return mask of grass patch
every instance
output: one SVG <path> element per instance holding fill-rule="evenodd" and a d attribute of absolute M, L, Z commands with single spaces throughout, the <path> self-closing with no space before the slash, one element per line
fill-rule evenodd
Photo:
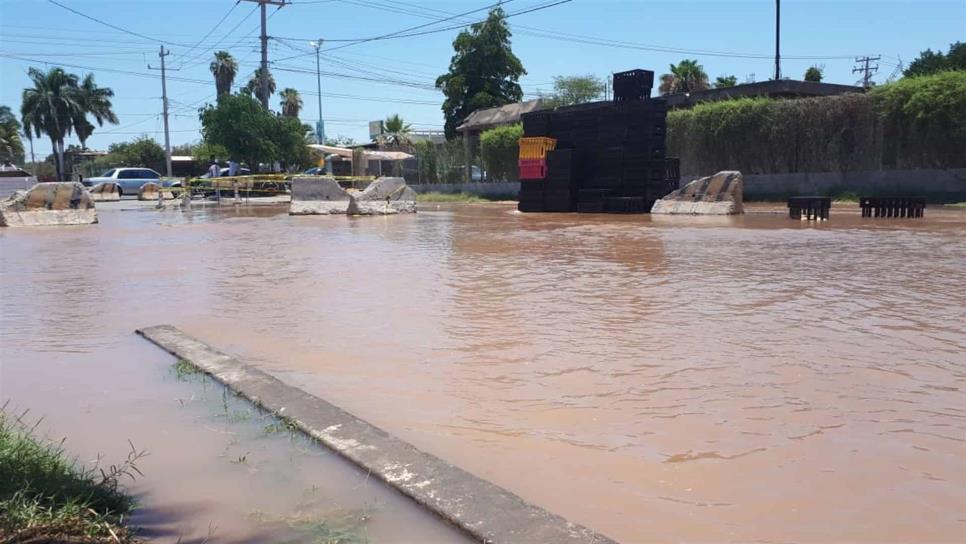
<path fill-rule="evenodd" d="M 16 416 L 8 412 L 5 404 L 0 410 L 0 542 L 23 543 L 130 543 L 138 541 L 124 525 L 124 518 L 135 506 L 133 499 L 124 493 L 120 481 L 141 474 L 137 467 L 137 461 L 146 454 L 132 447 L 125 462 L 107 467 L 84 468 L 66 453 L 63 443 L 37 437 L 34 433 L 38 424 L 30 427 L 24 423 L 24 414 Z"/>
<path fill-rule="evenodd" d="M 851 191 L 844 191 L 832 195 L 832 199 L 834 202 L 857 203 L 860 197 L 857 192 Z"/>
<path fill-rule="evenodd" d="M 183 380 L 191 376 L 201 374 L 201 370 L 186 360 L 178 360 L 173 367 L 176 375 L 178 379 Z"/>
<path fill-rule="evenodd" d="M 427 193 L 421 193 L 417 195 L 417 202 L 454 203 L 479 203 L 510 200 L 517 200 L 517 194 L 495 195 L 483 196 L 466 193 L 451 193 L 429 192 Z"/>
<path fill-rule="evenodd" d="M 255 512 L 250 514 L 250 518 L 265 527 L 276 530 L 288 529 L 297 533 L 299 542 L 306 542 L 314 544 L 368 544 L 369 540 L 366 534 L 365 526 L 369 519 L 369 515 L 364 512 L 345 513 L 331 512 L 324 518 L 303 514 L 290 517 L 275 517 L 263 512 Z"/>
<path fill-rule="evenodd" d="M 955 208 L 966 208 L 966 202 L 961 202 L 957 203 L 945 204 L 945 206 Z"/>

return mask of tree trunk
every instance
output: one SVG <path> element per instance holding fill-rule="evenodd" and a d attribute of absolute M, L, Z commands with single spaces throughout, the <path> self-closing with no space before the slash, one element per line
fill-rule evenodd
<path fill-rule="evenodd" d="M 55 138 L 51 137 L 52 150 L 54 155 L 55 161 L 55 171 L 56 181 L 62 181 L 62 162 L 61 164 L 59 149 Z"/>

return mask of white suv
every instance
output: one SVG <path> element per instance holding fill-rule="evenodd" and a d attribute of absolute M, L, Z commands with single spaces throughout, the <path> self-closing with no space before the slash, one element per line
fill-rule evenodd
<path fill-rule="evenodd" d="M 117 184 L 122 194 L 136 195 L 141 186 L 150 182 L 166 187 L 172 186 L 172 180 L 162 180 L 161 175 L 149 168 L 125 168 L 115 168 L 104 172 L 101 176 L 88 178 L 84 180 L 84 184 L 90 186 L 105 182 L 113 182 Z"/>

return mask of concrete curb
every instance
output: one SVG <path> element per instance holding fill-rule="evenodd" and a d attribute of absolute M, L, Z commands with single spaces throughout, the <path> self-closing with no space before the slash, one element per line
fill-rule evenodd
<path fill-rule="evenodd" d="M 510 492 L 426 453 L 341 409 L 223 353 L 169 325 L 141 328 L 137 333 L 177 357 L 190 363 L 210 375 L 233 391 L 265 409 L 291 422 L 305 433 L 482 542 L 498 544 L 523 543 L 583 543 L 614 544 L 613 540 L 528 503 Z"/>

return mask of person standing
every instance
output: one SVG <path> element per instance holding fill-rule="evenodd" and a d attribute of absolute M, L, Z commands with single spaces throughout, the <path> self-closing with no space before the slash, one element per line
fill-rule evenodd
<path fill-rule="evenodd" d="M 233 177 L 239 174 L 239 164 L 234 159 L 230 159 L 228 163 L 228 175 Z"/>
<path fill-rule="evenodd" d="M 212 163 L 209 168 L 208 171 L 209 178 L 215 178 L 220 176 L 221 167 L 216 159 L 212 159 Z"/>

